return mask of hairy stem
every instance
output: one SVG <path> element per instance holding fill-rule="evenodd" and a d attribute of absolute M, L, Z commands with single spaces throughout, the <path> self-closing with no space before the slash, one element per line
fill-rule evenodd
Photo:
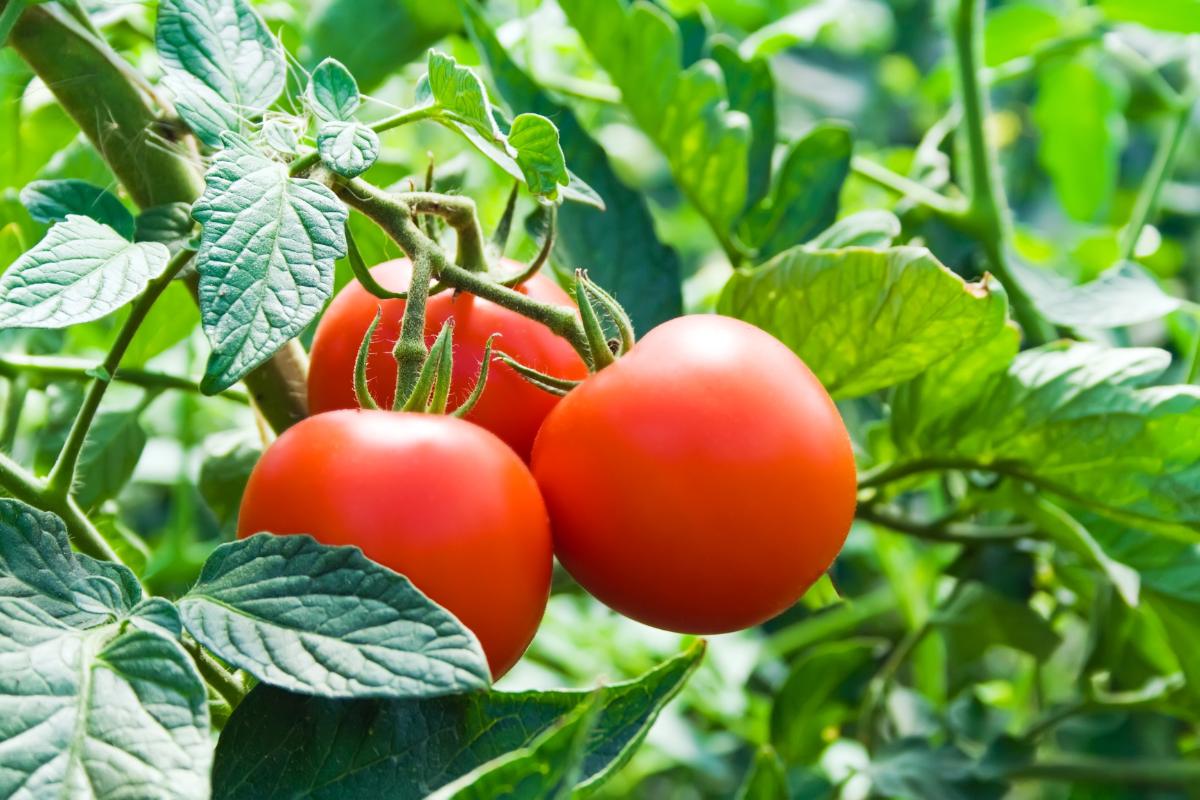
<path fill-rule="evenodd" d="M 474 201 L 466 197 L 426 192 L 410 192 L 401 194 L 397 197 L 417 212 L 441 216 L 456 231 L 458 248 L 455 263 L 471 271 L 485 271 L 487 267 L 484 236 L 478 218 Z"/>
<path fill-rule="evenodd" d="M 428 349 L 425 343 L 426 306 L 429 293 L 432 265 L 428 252 L 410 253 L 413 266 L 411 279 L 401 323 L 401 331 L 394 350 L 397 363 L 397 380 L 395 398 L 396 408 L 403 407 L 413 393 L 418 383 L 428 355 Z"/>
<path fill-rule="evenodd" d="M 245 695 L 245 690 L 240 681 L 220 664 L 191 637 L 186 635 L 182 639 L 182 644 L 193 660 L 204 679 L 232 708 L 236 708 Z"/>
<path fill-rule="evenodd" d="M 45 380 L 64 380 L 87 381 L 92 379 L 94 370 L 98 365 L 93 362 L 83 359 L 18 355 L 0 355 L 0 376 L 15 378 L 26 375 Z M 198 380 L 153 370 L 121 367 L 113 376 L 112 380 L 149 389 L 171 389 L 199 393 Z M 246 405 L 251 400 L 245 393 L 230 389 L 217 396 Z"/>
<path fill-rule="evenodd" d="M 953 37 L 959 92 L 963 113 L 962 129 L 968 164 L 968 219 L 976 230 L 992 268 L 1007 290 L 1016 320 L 1021 326 L 1028 342 L 1034 345 L 1044 343 L 1050 337 L 1049 329 L 1012 270 L 1008 246 L 1010 231 L 1009 213 L 994 151 L 987 139 L 985 124 L 990 111 L 990 100 L 981 79 L 985 73 L 982 56 L 982 21 L 984 0 L 961 0 L 954 19 Z"/>
<path fill-rule="evenodd" d="M 117 335 L 116 339 L 88 389 L 61 451 L 47 478 L 46 491 L 51 498 L 64 500 L 69 496 L 84 443 L 101 401 L 130 343 L 153 304 L 176 276 L 191 259 L 194 252 L 182 249 L 168 264 L 165 270 L 148 284 L 146 290 L 135 300 L 129 316 Z"/>

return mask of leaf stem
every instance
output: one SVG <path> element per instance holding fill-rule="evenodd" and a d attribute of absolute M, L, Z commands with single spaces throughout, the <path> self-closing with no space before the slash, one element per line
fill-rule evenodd
<path fill-rule="evenodd" d="M 1140 187 L 1130 219 L 1122 235 L 1120 257 L 1125 261 L 1133 259 L 1140 236 L 1144 228 L 1152 222 L 1155 217 L 1163 188 L 1172 172 L 1188 126 L 1193 105 L 1190 101 L 1181 104 L 1179 109 L 1170 117 L 1162 132 L 1149 169 Z"/>
<path fill-rule="evenodd" d="M 17 355 L 0 355 L 0 375 L 11 378 L 26 375 L 52 380 L 56 379 L 80 381 L 91 380 L 98 364 L 82 359 Z M 138 368 L 119 368 L 113 376 L 113 380 L 150 389 L 171 389 L 199 393 L 199 382 L 190 378 L 157 371 Z M 235 390 L 227 390 L 217 396 L 243 404 L 247 404 L 251 401 L 245 393 Z"/>
<path fill-rule="evenodd" d="M 854 156 L 851 160 L 851 168 L 858 175 L 882 187 L 905 197 L 925 207 L 947 221 L 958 223 L 966 216 L 966 204 L 948 197 L 918 182 L 897 173 L 862 156 Z"/>
<path fill-rule="evenodd" d="M 86 393 L 81 407 L 76 416 L 63 447 L 47 478 L 45 489 L 47 496 L 53 499 L 64 501 L 69 497 L 82 448 L 101 401 L 109 386 L 130 343 L 153 304 L 193 256 L 193 251 L 181 250 L 170 261 L 162 273 L 150 281 L 145 290 L 134 302 L 128 317 Z"/>
<path fill-rule="evenodd" d="M 938 521 L 930 523 L 922 523 L 869 504 L 863 504 L 855 511 L 858 518 L 894 531 L 930 541 L 959 544 L 1011 543 L 1022 538 L 1027 538 L 1036 534 L 1036 527 L 1026 524 L 1003 526 L 975 526 L 963 524 L 952 525 L 947 521 Z"/>
<path fill-rule="evenodd" d="M 202 676 L 206 681 L 232 708 L 236 708 L 245 695 L 245 689 L 239 680 L 219 663 L 190 636 L 186 635 L 182 637 L 182 645 L 193 660 Z"/>
<path fill-rule="evenodd" d="M 953 26 L 953 41 L 963 119 L 962 128 L 968 164 L 968 194 L 967 219 L 975 230 L 993 270 L 1006 288 L 1016 318 L 1030 344 L 1036 345 L 1048 341 L 1050 330 L 1015 275 L 1011 265 L 1008 249 L 1010 230 L 1009 212 L 997 165 L 995 152 L 988 142 L 985 124 L 990 111 L 990 101 L 981 79 L 985 73 L 982 56 L 982 21 L 984 0 L 960 0 Z"/>
<path fill-rule="evenodd" d="M 456 264 L 473 271 L 483 271 L 487 270 L 486 249 L 482 228 L 479 222 L 474 201 L 468 197 L 425 192 L 398 193 L 397 198 L 419 213 L 432 214 L 443 218 L 456 231 L 458 249 L 455 259 Z"/>

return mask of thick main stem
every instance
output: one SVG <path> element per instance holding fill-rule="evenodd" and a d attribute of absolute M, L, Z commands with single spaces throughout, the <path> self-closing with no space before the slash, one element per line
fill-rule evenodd
<path fill-rule="evenodd" d="M 962 125 L 968 163 L 967 188 L 969 200 L 967 215 L 983 244 L 991 267 L 1006 288 L 1017 321 L 1031 344 L 1042 344 L 1049 338 L 1049 329 L 1014 274 L 1008 249 L 1010 229 L 1009 213 L 994 151 L 987 140 L 985 123 L 990 111 L 990 100 L 980 78 L 984 75 L 982 30 L 983 0 L 961 0 L 953 23 L 953 40 L 960 98 L 963 111 Z"/>
<path fill-rule="evenodd" d="M 131 77 L 132 69 L 115 51 L 54 4 L 39 4 L 23 11 L 9 39 L 104 158 L 137 206 L 146 208 L 172 202 L 193 203 L 203 188 L 198 160 L 186 141 L 178 137 L 178 128 L 159 118 L 146 92 Z M 291 342 L 244 380 L 259 410 L 278 433 L 306 416 L 305 388 L 306 356 L 298 343 Z"/>
<path fill-rule="evenodd" d="M 395 397 L 396 408 L 404 407 L 417 385 L 428 354 L 428 349 L 425 343 L 426 310 L 432 266 L 428 253 L 419 252 L 411 255 L 413 265 L 410 286 L 408 291 L 401 323 L 401 332 L 394 351 L 397 363 L 397 381 Z"/>

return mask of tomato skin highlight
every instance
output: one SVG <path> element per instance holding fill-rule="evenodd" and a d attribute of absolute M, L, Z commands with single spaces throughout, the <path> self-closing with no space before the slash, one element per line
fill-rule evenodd
<path fill-rule="evenodd" d="M 406 301 L 376 299 L 356 280 L 346 285 L 334 298 L 317 327 L 310 354 L 308 401 L 310 413 L 358 407 L 353 388 L 354 366 L 363 337 L 380 307 L 384 314 L 370 346 L 367 364 L 368 385 L 380 408 L 390 409 L 395 395 L 396 365 L 391 352 L 398 335 Z M 497 332 L 494 346 L 527 365 L 559 378 L 582 379 L 588 374 L 586 365 L 569 344 L 540 324 L 486 300 L 467 294 L 448 291 L 429 297 L 426 319 L 426 344 L 431 344 L 445 321 L 452 316 L 455 322 L 453 375 L 450 408 L 455 409 L 467 398 L 477 379 L 487 338 Z M 541 423 L 559 399 L 532 386 L 504 363 L 492 363 L 483 395 L 466 418 L 496 434 L 528 461 L 532 445 Z M 382 263 L 372 269 L 373 278 L 390 291 L 407 291 L 412 265 L 406 258 Z M 549 276 L 537 274 L 519 288 L 534 299 L 563 306 L 574 306 L 572 299 Z M 521 265 L 505 260 L 511 270 Z"/>
<path fill-rule="evenodd" d="M 782 343 L 750 324 L 720 316 L 690 316 L 668 321 L 648 333 L 630 352 L 571 391 L 547 418 L 534 446 L 532 466 L 550 513 L 556 556 L 572 576 L 598 599 L 630 618 L 667 630 L 701 634 L 728 632 L 761 623 L 787 609 L 827 570 L 842 547 L 854 517 L 857 477 L 850 438 L 834 403 L 811 371 Z"/>
<path fill-rule="evenodd" d="M 502 441 L 476 425 L 451 417 L 381 411 L 341 410 L 309 417 L 283 433 L 266 451 L 253 470 L 241 504 L 238 522 L 239 539 L 263 531 L 279 534 L 306 533 L 328 545 L 357 545 L 367 557 L 408 577 L 418 589 L 457 616 L 479 638 L 495 678 L 506 673 L 521 656 L 537 630 L 548 600 L 552 566 L 552 548 L 546 511 L 538 489 L 527 467 Z"/>

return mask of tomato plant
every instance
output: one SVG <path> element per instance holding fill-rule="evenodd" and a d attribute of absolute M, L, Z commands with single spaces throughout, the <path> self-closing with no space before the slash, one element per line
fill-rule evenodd
<path fill-rule="evenodd" d="M 826 571 L 841 548 L 853 518 L 856 484 L 851 442 L 835 406 L 817 379 L 789 349 L 751 325 L 719 316 L 687 316 L 654 328 L 626 355 L 570 392 L 546 421 L 535 445 L 533 468 L 553 516 L 556 556 L 585 589 L 618 611 L 650 625 L 689 633 L 721 633 L 754 626 L 788 609 Z"/>
<path fill-rule="evenodd" d="M 382 309 L 381 322 L 371 343 L 366 368 L 367 379 L 377 403 L 386 409 L 394 403 L 397 366 L 392 355 L 404 310 L 403 299 L 380 300 L 354 280 L 337 294 L 321 319 L 312 343 L 308 383 L 309 412 L 358 407 L 353 387 L 354 366 L 361 343 L 378 310 Z M 466 294 L 445 291 L 430 298 L 426 313 L 425 340 L 431 344 L 447 320 L 454 319 L 456 345 L 450 407 L 460 407 L 473 389 L 489 338 L 499 333 L 498 345 L 509 355 L 534 368 L 563 379 L 580 379 L 588 373 L 585 363 L 567 343 L 539 324 L 491 302 Z M 500 363 L 490 370 L 485 388 L 467 418 L 494 433 L 527 459 L 542 420 L 558 399 L 523 380 L 510 366 Z M 538 273 L 518 289 L 538 301 L 564 306 L 571 305 L 570 297 L 549 277 Z M 393 291 L 404 291 L 411 279 L 411 266 L 405 260 L 382 263 L 371 271 L 380 286 Z M 510 260 L 502 266 L 515 271 L 521 266 Z"/>
<path fill-rule="evenodd" d="M 274 0 L 161 0 L 155 3 L 0 0 L 0 779 L 0 798 L 62 798 L 686 798 L 1174 800 L 1200 786 L 1200 314 L 1199 20 L 1195 0 Z"/>

